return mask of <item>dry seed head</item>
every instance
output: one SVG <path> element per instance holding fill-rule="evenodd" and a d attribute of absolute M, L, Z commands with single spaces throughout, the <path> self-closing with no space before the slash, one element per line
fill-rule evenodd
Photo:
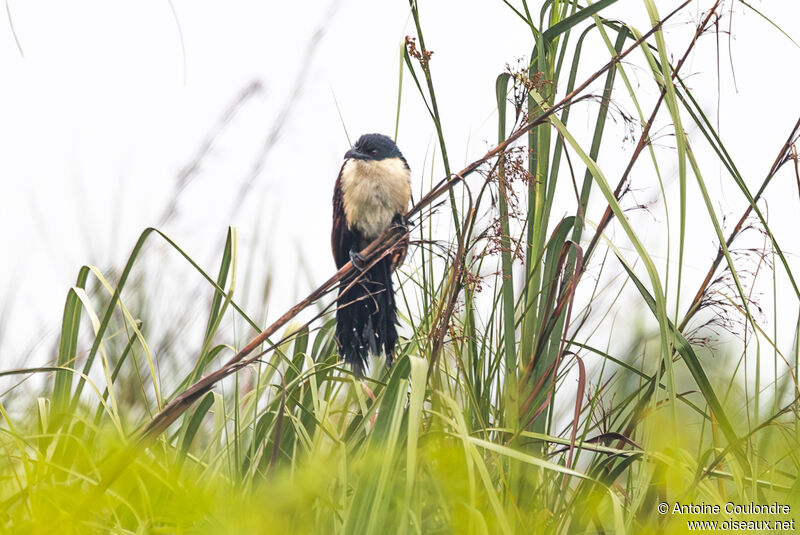
<path fill-rule="evenodd" d="M 515 106 L 517 120 L 523 116 L 523 122 L 527 122 L 526 105 L 527 99 L 531 91 L 535 90 L 546 98 L 545 89 L 553 87 L 552 81 L 546 79 L 543 73 L 537 72 L 530 74 L 528 67 L 528 62 L 523 60 L 523 58 L 518 58 L 515 66 L 506 63 L 505 72 L 510 75 L 513 82 L 513 86 L 511 102 Z"/>
<path fill-rule="evenodd" d="M 406 36 L 405 41 L 406 49 L 409 56 L 413 57 L 418 60 L 423 67 L 427 66 L 434 52 L 429 50 L 418 50 L 416 46 L 416 38 L 410 36 Z"/>

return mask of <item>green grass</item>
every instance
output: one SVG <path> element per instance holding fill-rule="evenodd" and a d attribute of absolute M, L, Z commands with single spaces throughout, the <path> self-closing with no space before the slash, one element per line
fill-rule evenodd
<path fill-rule="evenodd" d="M 398 280 L 404 338 L 393 369 L 374 364 L 372 378 L 358 380 L 338 362 L 329 311 L 300 326 L 291 314 L 267 329 L 237 304 L 237 238 L 231 228 L 216 273 L 209 273 L 159 230 L 146 229 L 114 281 L 97 268 L 84 267 L 67 295 L 59 345 L 51 367 L 0 371 L 2 377 L 40 375 L 45 385 L 35 397 L 20 397 L 15 387 L 0 396 L 0 527 L 8 533 L 670 533 L 687 532 L 687 519 L 749 520 L 748 515 L 660 515 L 658 503 L 785 504 L 800 512 L 798 401 L 798 330 L 778 335 L 778 314 L 796 314 L 800 296 L 788 259 L 767 221 L 762 200 L 775 176 L 790 179 L 797 125 L 771 156 L 754 155 L 768 172 L 760 182 L 745 181 L 696 95 L 687 87 L 681 67 L 703 40 L 669 43 L 655 1 L 643 0 L 652 27 L 637 28 L 603 16 L 614 0 L 586 4 L 552 0 L 537 6 L 506 1 L 506 8 L 532 34 L 529 64 L 499 74 L 496 80 L 470 80 L 496 89 L 498 147 L 486 160 L 453 176 L 449 159 L 434 78 L 437 60 L 426 55 L 424 5 L 410 4 L 417 41 L 404 49 L 398 100 L 398 121 L 409 79 L 430 113 L 448 183 L 413 209 L 412 248 Z M 171 358 L 159 357 L 147 341 L 153 319 L 142 296 L 148 281 L 132 275 L 154 241 L 164 243 L 201 277 L 212 296 L 198 354 L 186 354 L 183 339 L 172 340 Z M 662 212 L 645 229 L 631 218 L 629 184 L 647 173 Z M 708 186 L 707 168 L 722 169 L 725 190 L 747 203 L 732 229 L 725 225 Z M 689 249 L 687 196 L 699 198 L 716 242 L 706 250 Z M 242 348 L 241 325 L 248 327 L 254 351 L 237 353 L 249 363 L 180 404 L 190 386 L 218 370 Z M 634 151 L 619 153 L 608 118 L 630 122 L 636 142 Z M 607 47 L 607 65 L 585 65 L 586 40 Z M 713 2 L 700 2 L 697 36 L 714 25 Z M 649 71 L 637 77 L 659 96 L 645 99 L 629 73 L 633 61 Z M 656 129 L 670 133 L 674 150 L 657 152 L 649 135 Z M 749 226 L 759 229 L 762 247 L 739 250 Z M 620 177 L 602 166 L 621 154 L 630 160 Z M 754 299 L 753 292 L 758 277 L 771 279 L 772 293 Z M 706 280 L 686 276 L 688 258 L 708 272 Z M 303 305 L 326 306 L 333 298 L 321 291 Z M 665 236 L 664 247 L 652 246 L 644 234 Z M 797 211 L 796 197 L 771 208 Z M 699 147 L 715 156 L 711 162 L 697 162 Z M 622 118 L 621 102 L 635 115 Z M 791 520 L 792 514 L 757 519 Z M 774 314 L 762 318 L 759 302 Z M 570 124 L 590 124 L 588 134 Z"/>

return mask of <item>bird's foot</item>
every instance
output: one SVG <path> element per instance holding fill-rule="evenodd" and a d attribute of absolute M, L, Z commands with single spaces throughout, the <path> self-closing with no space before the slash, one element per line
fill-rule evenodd
<path fill-rule="evenodd" d="M 350 259 L 355 269 L 360 272 L 364 271 L 366 265 L 366 261 L 364 257 L 358 252 L 352 249 L 349 252 Z"/>
<path fill-rule="evenodd" d="M 407 233 L 412 226 L 413 228 L 413 223 L 409 221 L 404 217 L 400 216 L 396 216 L 393 221 L 394 227 L 398 228 Z"/>

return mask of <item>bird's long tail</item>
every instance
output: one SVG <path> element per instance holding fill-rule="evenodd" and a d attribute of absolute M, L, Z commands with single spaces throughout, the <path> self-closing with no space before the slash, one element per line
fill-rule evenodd
<path fill-rule="evenodd" d="M 394 355 L 394 350 L 398 337 L 396 328 L 397 322 L 397 313 L 392 281 L 391 258 L 385 257 L 364 273 L 361 279 L 349 289 L 345 291 L 351 280 L 341 282 L 337 301 L 336 326 L 336 338 L 340 354 L 358 376 L 362 376 L 368 365 L 369 354 L 378 355 L 382 352 L 386 356 L 387 365 L 391 365 Z"/>

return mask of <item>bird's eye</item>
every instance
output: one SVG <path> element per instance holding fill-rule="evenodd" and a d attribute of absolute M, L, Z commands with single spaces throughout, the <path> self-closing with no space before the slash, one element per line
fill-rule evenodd
<path fill-rule="evenodd" d="M 373 149 L 369 150 L 369 152 L 371 155 L 375 155 L 377 154 L 377 150 L 376 149 Z"/>

